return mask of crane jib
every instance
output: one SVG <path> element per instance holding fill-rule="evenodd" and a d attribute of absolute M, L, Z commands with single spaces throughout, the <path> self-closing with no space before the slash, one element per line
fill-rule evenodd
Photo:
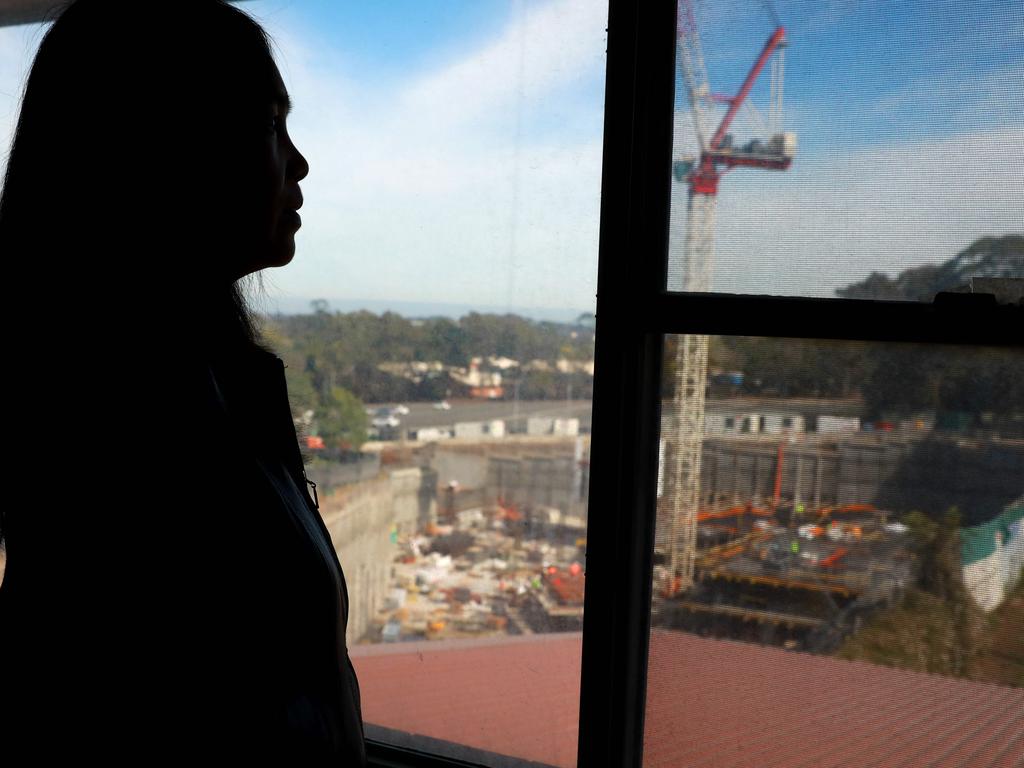
<path fill-rule="evenodd" d="M 737 94 L 731 101 L 729 108 L 712 138 L 709 145 L 712 151 L 719 149 L 729 127 L 739 109 L 742 105 L 768 60 L 777 48 L 783 43 L 785 36 L 785 28 L 779 25 L 768 39 Z"/>

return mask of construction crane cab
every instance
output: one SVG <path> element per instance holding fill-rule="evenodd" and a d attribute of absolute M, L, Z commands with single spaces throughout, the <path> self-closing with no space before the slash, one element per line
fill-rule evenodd
<path fill-rule="evenodd" d="M 718 147 L 708 153 L 715 159 L 727 163 L 730 158 L 734 159 L 742 157 L 765 160 L 775 160 L 781 158 L 791 161 L 795 157 L 797 146 L 796 132 L 787 131 L 774 134 L 766 141 L 759 138 L 751 139 L 741 146 L 736 146 L 734 137 L 732 133 L 725 134 Z M 678 160 L 676 176 L 679 181 L 685 180 L 685 175 L 693 168 L 692 160 L 684 173 L 680 173 L 681 164 Z"/>
<path fill-rule="evenodd" d="M 778 154 L 791 160 L 795 157 L 797 146 L 797 137 L 795 132 L 787 131 L 772 136 L 769 142 L 769 146 L 774 154 Z"/>
<path fill-rule="evenodd" d="M 734 146 L 734 140 L 732 134 L 726 134 L 719 146 L 707 153 L 716 162 L 727 165 L 734 164 L 743 158 L 768 161 L 777 160 L 785 160 L 787 164 L 796 156 L 797 140 L 795 132 L 781 132 L 773 135 L 766 140 L 759 138 L 752 138 L 740 146 Z"/>
<path fill-rule="evenodd" d="M 673 176 L 678 183 L 682 183 L 686 182 L 696 163 L 696 158 L 692 156 L 688 156 L 673 162 Z"/>
<path fill-rule="evenodd" d="M 763 141 L 759 138 L 754 138 L 740 146 L 735 146 L 735 137 L 730 133 L 725 134 L 714 153 L 716 155 L 734 157 L 741 155 L 749 155 L 772 156 L 787 158 L 791 160 L 797 156 L 797 134 L 793 131 L 783 131 L 773 134 L 767 141 Z M 685 158 L 691 161 L 691 166 L 695 158 Z"/>

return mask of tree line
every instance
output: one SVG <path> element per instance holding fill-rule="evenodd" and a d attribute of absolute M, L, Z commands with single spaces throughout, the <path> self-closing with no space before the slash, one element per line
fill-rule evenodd
<path fill-rule="evenodd" d="M 959 415 L 965 426 L 979 421 L 984 414 L 1024 420 L 1024 358 L 1019 350 L 948 346 L 843 342 L 825 340 L 724 337 L 710 340 L 709 369 L 743 373 L 742 383 L 720 384 L 711 378 L 711 394 L 754 394 L 785 397 L 863 398 L 869 419 L 900 418 L 924 411 Z M 1024 235 L 1010 234 L 999 237 L 982 237 L 941 264 L 925 265 L 903 270 L 894 277 L 876 272 L 835 292 L 842 298 L 929 301 L 942 291 L 963 289 L 973 277 L 1024 277 Z M 675 338 L 667 340 L 663 382 L 665 397 L 670 397 L 674 387 Z"/>
<path fill-rule="evenodd" d="M 467 368 L 473 358 L 505 357 L 523 364 L 540 359 L 549 369 L 524 371 L 514 366 L 504 373 L 505 397 L 526 399 L 591 398 L 593 377 L 578 373 L 565 375 L 552 369 L 558 359 L 581 361 L 593 360 L 594 332 L 583 316 L 577 324 L 536 321 L 518 316 L 471 313 L 457 320 L 444 317 L 412 319 L 389 312 L 379 315 L 365 311 L 345 313 L 328 311 L 326 302 L 314 302 L 310 314 L 270 316 L 264 319 L 264 335 L 285 362 L 292 407 L 297 419 L 312 412 L 310 430 L 331 446 L 357 447 L 366 439 L 368 424 L 364 403 L 440 400 L 467 394 L 467 387 L 450 377 L 445 370 L 433 370 L 411 379 L 381 370 L 380 363 L 438 362 L 445 366 Z"/>
<path fill-rule="evenodd" d="M 368 425 L 363 403 L 432 401 L 468 395 L 467 388 L 440 370 L 413 380 L 382 371 L 377 363 L 439 360 L 450 365 L 466 366 L 470 358 L 504 352 L 506 356 L 555 362 L 559 357 L 579 358 L 592 354 L 593 332 L 579 330 L 575 339 L 566 327 L 543 326 L 519 317 L 477 316 L 467 322 L 438 319 L 415 323 L 395 315 L 374 316 L 370 313 L 318 314 L 269 319 L 267 335 L 287 365 L 288 384 L 296 416 L 313 411 L 316 432 L 330 442 L 358 446 L 366 439 Z M 1024 356 L 1016 349 L 742 337 L 711 337 L 708 368 L 713 372 L 741 372 L 741 381 L 710 376 L 709 395 L 721 397 L 748 395 L 780 397 L 855 398 L 862 400 L 866 419 L 895 420 L 925 412 L 956 421 L 958 427 L 984 426 L 984 419 L 997 419 L 1004 427 L 1012 422 L 1024 430 Z M 553 369 L 505 372 L 505 399 L 590 399 L 593 393 L 593 378 L 583 373 L 565 374 Z M 671 399 L 676 381 L 674 366 L 675 337 L 667 337 L 661 394 Z M 447 344 L 445 355 L 433 355 Z"/>
<path fill-rule="evenodd" d="M 381 371 L 380 363 L 439 362 L 444 366 L 467 367 L 473 358 L 504 357 L 525 364 L 538 359 L 550 365 L 527 370 L 513 367 L 504 373 L 505 398 L 536 399 L 591 398 L 593 378 L 583 373 L 562 373 L 553 368 L 558 359 L 581 361 L 594 359 L 593 317 L 583 315 L 573 323 L 540 322 L 514 315 L 471 313 L 457 320 L 445 317 L 410 319 L 391 312 L 330 312 L 325 301 L 315 301 L 308 314 L 265 317 L 265 335 L 285 361 L 295 416 L 313 412 L 312 429 L 332 443 L 358 446 L 367 436 L 366 402 L 434 401 L 468 394 L 467 389 L 441 369 L 412 378 Z M 925 411 L 958 414 L 975 423 L 988 414 L 1019 420 L 1024 412 L 1024 361 L 1018 350 L 743 337 L 710 338 L 709 368 L 712 373 L 739 373 L 743 376 L 709 377 L 709 392 L 714 397 L 746 394 L 787 397 L 862 398 L 869 419 L 898 418 Z M 960 287 L 973 276 L 1024 276 L 1024 235 L 980 239 L 944 263 L 907 269 L 892 279 L 877 272 L 836 292 L 843 297 L 929 300 L 937 291 Z M 674 360 L 676 337 L 666 337 L 661 396 L 671 399 L 676 379 Z"/>
<path fill-rule="evenodd" d="M 900 418 L 923 412 L 962 414 L 972 424 L 986 414 L 1008 417 L 1024 417 L 1024 357 L 1018 349 L 856 342 L 807 339 L 779 339 L 755 337 L 717 337 L 710 339 L 709 368 L 713 371 L 734 371 L 743 373 L 742 383 L 715 384 L 713 376 L 709 389 L 711 396 L 750 395 L 785 397 L 862 398 L 866 417 L 874 419 Z M 675 386 L 674 362 L 676 337 L 667 339 L 662 391 L 670 398 Z"/>

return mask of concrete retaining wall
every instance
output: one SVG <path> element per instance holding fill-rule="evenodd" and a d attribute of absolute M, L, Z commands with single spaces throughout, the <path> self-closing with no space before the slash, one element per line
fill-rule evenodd
<path fill-rule="evenodd" d="M 387 594 L 392 563 L 398 551 L 393 539 L 399 532 L 408 532 L 436 518 L 435 490 L 437 481 L 435 473 L 428 469 L 413 468 L 395 471 L 383 477 L 346 487 L 322 499 L 322 513 L 346 576 L 349 595 L 349 614 L 347 640 L 352 645 L 371 630 L 374 613 L 383 602 Z"/>
<path fill-rule="evenodd" d="M 381 465 L 379 452 L 371 454 L 364 454 L 356 461 L 342 462 L 314 461 L 306 466 L 306 472 L 309 479 L 317 483 L 318 491 L 322 493 L 340 486 L 355 484 L 374 478 L 379 474 Z"/>
<path fill-rule="evenodd" d="M 1024 490 L 1024 445 L 1021 441 L 969 440 L 935 437 L 919 440 L 905 440 L 894 436 L 785 444 L 780 496 L 815 506 L 834 504 L 867 503 L 901 514 L 915 509 L 938 517 L 953 505 L 959 508 L 966 525 L 974 525 L 992 518 Z M 768 439 L 740 441 L 721 438 L 705 438 L 702 453 L 701 476 L 703 506 L 753 499 L 769 500 L 774 491 L 778 460 L 778 441 Z"/>

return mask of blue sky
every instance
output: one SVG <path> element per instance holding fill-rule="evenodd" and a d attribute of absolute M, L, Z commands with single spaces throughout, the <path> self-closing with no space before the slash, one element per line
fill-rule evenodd
<path fill-rule="evenodd" d="M 863 0 L 859 2 L 800 2 L 780 0 L 775 4 L 782 17 L 790 45 L 786 62 L 786 91 L 791 107 L 800 109 L 792 127 L 801 132 L 801 148 L 808 151 L 831 151 L 838 141 L 845 149 L 881 145 L 897 140 L 946 136 L 981 128 L 1024 124 L 1019 117 L 1024 103 L 1024 7 L 1013 1 L 951 2 L 944 0 Z M 707 8 L 711 21 L 704 30 L 705 54 L 712 85 L 740 83 L 772 24 L 761 2 L 695 0 L 699 9 Z M 766 99 L 767 77 L 759 81 L 763 103 Z"/>
<path fill-rule="evenodd" d="M 312 165 L 294 263 L 265 274 L 271 308 L 302 309 L 315 297 L 336 300 L 337 306 L 409 307 L 432 303 L 570 317 L 595 305 L 607 5 L 599 0 L 454 0 L 363 2 L 328 0 L 250 0 L 241 5 L 264 23 L 278 42 L 281 68 L 296 103 L 291 132 Z M 786 57 L 786 128 L 798 132 L 800 150 L 790 172 L 739 171 L 724 178 L 719 196 L 714 287 L 719 290 L 825 295 L 873 270 L 889 272 L 946 259 L 979 236 L 1024 229 L 1024 7 L 1018 2 L 912 2 L 889 0 L 779 0 L 774 4 L 790 37 Z M 712 90 L 733 92 L 771 30 L 771 18 L 759 0 L 695 0 Z M 0 29 L 0 141 L 5 147 L 16 112 L 20 84 L 40 34 L 38 27 Z M 767 77 L 753 93 L 762 111 L 767 105 Z M 678 152 L 685 153 L 686 124 L 677 121 Z M 683 216 L 677 212 L 672 226 L 678 248 Z M 751 123 L 739 120 L 735 132 L 749 131 Z"/>

